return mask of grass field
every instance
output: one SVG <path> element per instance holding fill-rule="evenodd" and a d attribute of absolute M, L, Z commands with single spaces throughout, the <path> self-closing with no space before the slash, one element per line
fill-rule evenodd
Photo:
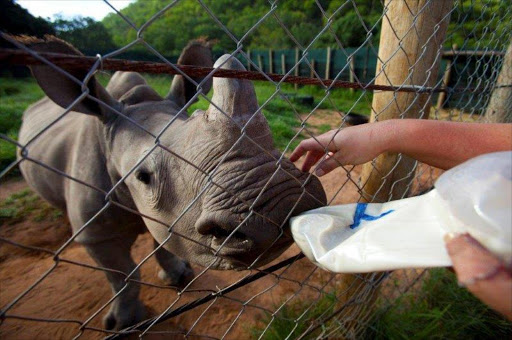
<path fill-rule="evenodd" d="M 20 79 L 12 78 L 0 78 L 0 132 L 15 140 L 17 139 L 18 131 L 21 124 L 21 116 L 25 109 L 31 104 L 44 96 L 43 92 L 32 78 L 24 78 Z M 16 146 L 0 138 L 0 171 L 10 164 L 15 158 Z"/>
<path fill-rule="evenodd" d="M 371 103 L 371 94 L 357 91 L 352 93 L 346 90 L 332 90 L 327 97 L 325 90 L 312 86 L 301 87 L 296 92 L 291 84 L 283 84 L 280 88 L 282 94 L 296 94 L 300 96 L 313 96 L 314 100 L 313 106 L 305 105 L 296 101 L 295 96 L 289 96 L 289 102 L 279 94 L 275 94 L 276 88 L 273 84 L 266 82 L 254 82 L 259 104 L 264 106 L 263 112 L 267 119 L 272 131 L 276 147 L 281 150 L 289 149 L 295 147 L 301 139 L 306 138 L 305 134 L 296 135 L 301 123 L 299 116 L 304 116 L 308 114 L 314 109 L 329 110 L 345 112 L 351 111 L 369 115 Z M 21 116 L 28 106 L 44 96 L 43 92 L 33 78 L 0 78 L 0 132 L 13 139 L 17 139 L 17 135 L 21 122 Z M 6 168 L 15 159 L 16 147 L 12 144 L 0 139 L 0 169 Z M 146 76 L 147 81 L 160 95 L 165 96 L 169 89 L 172 78 L 165 76 Z M 307 127 L 312 128 L 319 133 L 325 132 L 335 127 L 328 124 L 320 124 L 316 126 L 307 123 Z M 205 99 L 201 99 L 189 108 L 188 112 L 192 113 L 195 109 L 206 109 L 209 103 Z M 109 77 L 105 75 L 99 75 L 98 80 L 105 85 L 108 81 Z"/>

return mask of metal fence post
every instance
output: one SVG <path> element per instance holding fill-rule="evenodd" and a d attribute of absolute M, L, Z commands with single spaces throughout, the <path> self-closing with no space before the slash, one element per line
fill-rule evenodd
<path fill-rule="evenodd" d="M 449 21 L 449 14 L 453 4 L 453 0 L 442 0 L 434 2 L 427 0 L 411 1 L 397 1 L 385 0 L 386 13 L 382 23 L 375 83 L 397 86 L 405 85 L 428 86 L 433 86 L 436 81 L 441 58 L 442 46 Z M 362 199 L 373 202 L 380 202 L 401 198 L 407 195 L 408 189 L 414 174 L 415 160 L 399 154 L 385 153 L 376 158 L 373 162 L 365 164 L 361 173 Z M 431 94 L 409 93 L 375 92 L 373 97 L 371 122 L 400 118 L 428 118 L 430 110 L 430 102 Z"/>

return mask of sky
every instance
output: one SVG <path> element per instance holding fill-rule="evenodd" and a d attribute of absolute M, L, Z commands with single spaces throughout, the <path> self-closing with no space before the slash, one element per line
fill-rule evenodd
<path fill-rule="evenodd" d="M 103 0 L 18 0 L 14 1 L 30 12 L 33 16 L 53 19 L 56 14 L 62 15 L 65 19 L 69 19 L 75 16 L 91 17 L 98 21 L 104 18 L 109 13 L 114 12 L 111 7 L 106 4 Z M 120 10 L 136 0 L 108 0 L 110 4 Z"/>

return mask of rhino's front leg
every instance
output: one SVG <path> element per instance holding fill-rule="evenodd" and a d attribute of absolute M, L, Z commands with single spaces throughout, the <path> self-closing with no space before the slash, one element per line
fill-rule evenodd
<path fill-rule="evenodd" d="M 140 321 L 144 318 L 145 312 L 144 306 L 139 299 L 139 285 L 135 283 L 129 283 L 126 287 L 125 276 L 114 272 L 104 271 L 110 284 L 114 295 L 123 290 L 111 304 L 108 312 L 103 319 L 104 327 L 109 330 L 118 330 L 123 329 Z M 130 255 L 130 249 L 137 236 L 130 238 L 130 237 L 115 239 L 93 244 L 85 244 L 85 246 L 91 256 L 101 267 L 107 268 L 122 272 L 128 275 L 136 266 Z M 140 274 L 138 269 L 131 278 L 136 280 L 140 280 Z"/>
<path fill-rule="evenodd" d="M 158 274 L 159 278 L 163 280 L 166 284 L 180 288 L 185 287 L 194 277 L 194 273 L 189 263 L 161 247 L 161 248 L 157 250 L 155 254 L 157 261 L 162 268 Z M 158 242 L 154 241 L 154 246 L 155 248 L 159 245 Z"/>

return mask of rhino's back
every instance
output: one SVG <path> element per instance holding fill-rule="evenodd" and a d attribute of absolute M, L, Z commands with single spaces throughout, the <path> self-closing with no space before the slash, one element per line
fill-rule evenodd
<path fill-rule="evenodd" d="M 52 102 L 49 98 L 45 97 L 28 108 L 23 115 L 23 119 L 19 134 L 19 142 L 23 145 L 28 145 L 26 149 L 29 160 L 24 160 L 20 165 L 21 172 L 29 185 L 41 196 L 52 204 L 62 209 L 66 209 L 65 198 L 65 177 L 55 171 L 72 175 L 72 161 L 74 154 L 79 151 L 77 145 L 84 126 L 90 123 L 95 118 L 71 111 L 63 116 L 64 109 Z M 56 171 L 45 168 L 35 162 L 46 165 Z M 37 162 L 30 161 L 31 159 Z"/>
<path fill-rule="evenodd" d="M 24 112 L 22 119 L 22 125 L 19 134 L 19 142 L 24 145 L 32 139 L 59 118 L 65 110 L 52 102 L 48 97 L 44 97 L 44 98 L 33 104 Z M 59 124 L 55 124 L 50 128 L 54 134 L 59 129 L 60 121 L 67 121 L 66 116 L 76 114 L 71 112 L 60 119 Z M 36 143 L 46 139 L 47 134 L 44 134 L 36 139 L 38 140 L 31 143 Z"/>

